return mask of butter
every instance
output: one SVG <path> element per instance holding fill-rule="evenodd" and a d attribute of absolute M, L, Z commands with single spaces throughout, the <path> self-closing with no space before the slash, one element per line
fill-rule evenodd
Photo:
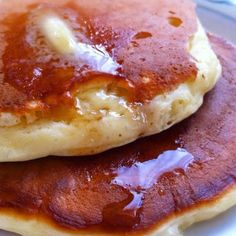
<path fill-rule="evenodd" d="M 93 45 L 87 44 L 80 42 L 78 42 L 72 30 L 66 22 L 59 17 L 55 15 L 49 15 L 45 14 L 40 18 L 40 22 L 39 26 L 42 33 L 50 45 L 59 53 L 64 55 L 66 54 L 70 54 L 81 63 L 86 64 L 95 71 L 113 74 L 117 74 L 117 69 L 121 66 L 117 62 L 113 60 L 113 59 L 106 50 L 104 46 L 100 45 Z"/>
<path fill-rule="evenodd" d="M 40 28 L 44 36 L 51 45 L 56 51 L 62 54 L 73 54 L 75 53 L 77 48 L 77 44 L 76 40 L 72 31 L 69 27 L 63 20 L 56 16 L 51 16 L 45 15 L 47 16 L 43 16 L 40 20 Z"/>

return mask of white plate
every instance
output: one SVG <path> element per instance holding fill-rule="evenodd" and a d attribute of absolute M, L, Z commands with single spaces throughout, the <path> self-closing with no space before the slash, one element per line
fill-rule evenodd
<path fill-rule="evenodd" d="M 205 0 L 195 0 L 198 4 L 198 14 L 202 22 L 206 29 L 217 34 L 222 36 L 232 42 L 236 43 L 236 6 L 230 6 L 225 4 L 219 3 L 211 3 Z M 185 236 L 236 236 L 236 207 L 232 209 L 212 220 L 197 224 L 188 229 L 185 233 Z M 16 234 L 9 233 L 0 231 L 0 236 L 15 236 Z M 217 1 L 210 1 L 213 2 L 225 2 L 223 1 Z"/>

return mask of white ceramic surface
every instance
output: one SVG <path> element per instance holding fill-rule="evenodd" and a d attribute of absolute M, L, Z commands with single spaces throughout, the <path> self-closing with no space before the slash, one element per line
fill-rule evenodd
<path fill-rule="evenodd" d="M 212 1 L 200 0 L 196 0 L 198 7 L 198 13 L 201 20 L 205 27 L 210 31 L 222 36 L 232 42 L 236 43 L 236 6 L 228 5 L 220 3 L 211 3 Z M 183 236 L 236 236 L 236 207 L 232 209 L 209 221 L 197 224 L 188 229 Z M 15 236 L 15 234 L 0 231 L 0 236 Z"/>

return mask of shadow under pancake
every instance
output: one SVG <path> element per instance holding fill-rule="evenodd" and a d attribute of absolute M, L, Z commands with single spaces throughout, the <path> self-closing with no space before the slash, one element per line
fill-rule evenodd
<path fill-rule="evenodd" d="M 71 157 L 59 158 L 55 157 L 19 163 L 0 163 L 0 213 L 8 211 L 18 217 L 38 218 L 59 227 L 63 230 L 82 231 L 116 232 L 120 235 L 129 232 L 142 232 L 154 225 L 161 224 L 173 216 L 181 215 L 186 211 L 205 203 L 209 204 L 236 183 L 236 125 L 235 121 L 236 113 L 236 49 L 222 40 L 210 35 L 211 42 L 219 57 L 224 69 L 222 78 L 214 90 L 206 96 L 205 102 L 201 109 L 190 118 L 178 125 L 158 135 L 142 139 L 128 145 L 94 156 L 83 158 L 75 158 Z"/>

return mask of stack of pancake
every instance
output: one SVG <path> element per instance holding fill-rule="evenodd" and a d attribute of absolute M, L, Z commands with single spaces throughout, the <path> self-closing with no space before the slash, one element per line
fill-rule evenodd
<path fill-rule="evenodd" d="M 76 1 L 60 0 L 53 2 L 41 0 L 1 0 L 0 8 L 0 162 L 0 228 L 26 236 L 89 235 L 180 235 L 183 229 L 198 221 L 209 219 L 236 204 L 235 190 L 236 172 L 236 126 L 234 121 L 236 113 L 236 80 L 236 49 L 224 40 L 213 36 L 207 36 L 195 13 L 195 5 L 189 0 L 178 1 L 170 0 L 129 0 L 106 0 Z"/>

